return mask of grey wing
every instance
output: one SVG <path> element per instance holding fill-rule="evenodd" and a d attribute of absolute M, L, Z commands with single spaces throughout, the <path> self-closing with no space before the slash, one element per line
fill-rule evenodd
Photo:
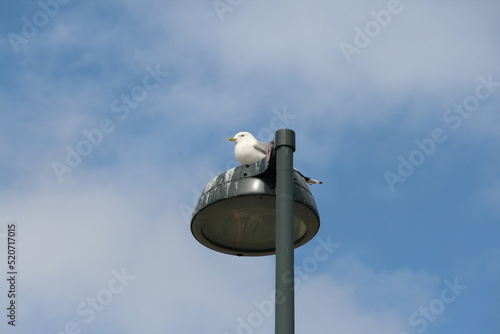
<path fill-rule="evenodd" d="M 256 141 L 254 148 L 265 155 L 267 155 L 268 146 L 269 145 L 265 143 L 260 141 Z"/>

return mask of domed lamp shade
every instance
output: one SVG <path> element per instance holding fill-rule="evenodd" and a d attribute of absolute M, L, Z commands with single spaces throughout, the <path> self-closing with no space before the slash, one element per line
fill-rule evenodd
<path fill-rule="evenodd" d="M 276 163 L 275 154 L 256 163 L 237 167 L 220 174 L 208 183 L 201 195 L 193 214 L 191 225 L 191 229 L 194 236 L 201 244 L 215 251 L 238 256 L 259 256 L 275 254 L 276 224 Z M 319 214 L 312 194 L 308 185 L 300 174 L 294 171 L 294 247 L 296 248 L 306 243 L 313 238 L 319 229 L 320 223 Z"/>

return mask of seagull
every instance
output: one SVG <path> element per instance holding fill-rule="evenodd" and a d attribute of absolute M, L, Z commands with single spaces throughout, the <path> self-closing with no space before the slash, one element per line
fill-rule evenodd
<path fill-rule="evenodd" d="M 226 140 L 235 142 L 235 156 L 237 161 L 242 165 L 246 165 L 251 164 L 257 162 L 261 160 L 267 155 L 269 144 L 259 141 L 249 132 L 239 132 L 233 137 Z M 322 184 L 322 182 L 305 176 L 298 171 L 294 168 L 295 171 L 304 178 L 307 183 L 312 184 Z"/>

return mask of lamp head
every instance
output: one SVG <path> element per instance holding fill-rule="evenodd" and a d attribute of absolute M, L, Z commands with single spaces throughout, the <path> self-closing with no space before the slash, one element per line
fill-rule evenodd
<path fill-rule="evenodd" d="M 237 167 L 222 173 L 209 182 L 202 193 L 195 209 L 191 223 L 191 229 L 194 236 L 198 241 L 207 247 L 223 253 L 241 256 L 258 256 L 275 254 L 276 184 L 274 154 L 269 161 L 265 158 L 256 163 Z M 319 229 L 319 214 L 314 199 L 307 183 L 298 173 L 294 171 L 294 243 L 297 248 L 312 239 Z"/>

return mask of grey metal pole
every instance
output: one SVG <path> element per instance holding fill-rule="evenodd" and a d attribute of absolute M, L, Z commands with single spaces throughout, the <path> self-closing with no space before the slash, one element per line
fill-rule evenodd
<path fill-rule="evenodd" d="M 276 192 L 276 287 L 275 320 L 275 334 L 294 334 L 294 197 L 294 190 L 293 153 L 295 150 L 295 132 L 289 129 L 281 129 L 275 132 L 276 168 L 277 177 Z"/>

